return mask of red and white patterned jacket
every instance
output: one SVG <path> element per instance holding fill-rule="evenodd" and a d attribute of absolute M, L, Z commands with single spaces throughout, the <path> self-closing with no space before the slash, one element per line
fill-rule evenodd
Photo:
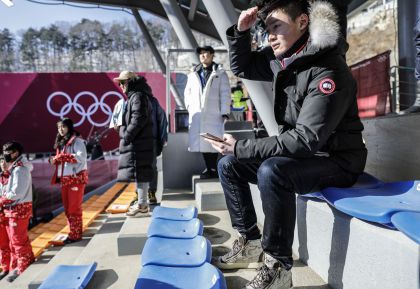
<path fill-rule="evenodd" d="M 33 168 L 32 164 L 23 156 L 19 156 L 11 165 L 8 170 L 10 176 L 6 179 L 2 177 L 0 204 L 6 217 L 11 218 L 29 218 L 32 214 L 32 181 L 31 172 Z"/>
<path fill-rule="evenodd" d="M 56 163 L 56 171 L 53 177 L 52 183 L 54 184 L 58 182 L 58 178 L 61 185 L 87 184 L 88 180 L 87 165 L 87 155 L 85 142 L 81 137 L 73 136 L 68 142 L 61 150 L 57 149 L 56 156 L 55 154 L 54 160 Z"/>

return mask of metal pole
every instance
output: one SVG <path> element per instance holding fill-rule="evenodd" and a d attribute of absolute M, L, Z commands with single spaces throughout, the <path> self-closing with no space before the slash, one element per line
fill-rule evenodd
<path fill-rule="evenodd" d="M 415 57 L 416 53 L 413 38 L 414 37 L 413 30 L 416 14 L 416 2 L 420 0 L 406 1 L 408 0 L 398 0 L 398 42 L 399 66 L 414 68 L 415 66 Z M 414 73 L 407 70 L 400 70 L 399 72 L 400 84 L 399 92 L 400 96 L 400 109 L 405 109 L 413 103 L 416 97 L 416 83 Z"/>
<path fill-rule="evenodd" d="M 251 98 L 266 128 L 269 135 L 278 135 L 278 126 L 275 120 L 273 106 L 273 100 L 271 94 L 271 82 L 250 81 L 244 79 L 243 82 L 248 90 Z M 213 22 L 225 46 L 228 47 L 228 44 L 225 32 L 230 26 L 237 22 L 238 16 L 231 1 L 223 0 L 202 0 L 210 16 L 213 20 Z"/>
<path fill-rule="evenodd" d="M 163 74 L 166 75 L 166 67 L 164 62 L 148 30 L 137 9 L 132 8 L 131 11 L 135 18 L 144 37 L 157 61 L 160 68 Z M 180 109 L 185 109 L 185 105 L 183 100 L 180 96 L 171 78 L 169 78 L 170 83 L 170 87 L 169 85 L 171 91 L 174 96 L 175 101 L 177 105 Z"/>
<path fill-rule="evenodd" d="M 169 123 L 168 130 L 169 133 L 172 129 L 171 128 L 172 124 L 170 120 L 171 105 L 170 98 L 170 78 L 171 80 L 170 73 L 170 54 L 169 52 L 167 53 L 166 64 L 166 107 L 167 107 L 166 112 L 166 116 Z"/>
<path fill-rule="evenodd" d="M 198 45 L 191 30 L 187 21 L 178 4 L 175 0 L 160 0 L 161 3 L 167 15 L 170 22 L 180 41 L 183 48 L 190 49 L 195 49 Z M 190 53 L 189 57 L 192 64 L 193 63 L 199 63 L 199 57 L 194 53 Z"/>

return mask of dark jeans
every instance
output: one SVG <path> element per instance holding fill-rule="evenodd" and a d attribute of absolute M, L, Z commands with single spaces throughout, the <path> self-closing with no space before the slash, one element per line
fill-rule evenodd
<path fill-rule="evenodd" d="M 257 219 L 248 182 L 258 185 L 263 211 L 265 216 L 262 240 L 262 247 L 264 251 L 282 262 L 285 266 L 290 268 L 293 264 L 292 255 L 292 248 L 296 218 L 296 194 L 302 194 L 309 193 L 325 187 L 347 187 L 353 185 L 358 176 L 345 171 L 327 157 L 315 157 L 308 159 L 295 159 L 284 157 L 272 157 L 262 162 L 246 163 L 240 162 L 232 155 L 221 158 L 218 164 L 219 175 L 224 192 L 233 227 L 249 240 L 259 239 L 261 235 L 257 223 Z"/>

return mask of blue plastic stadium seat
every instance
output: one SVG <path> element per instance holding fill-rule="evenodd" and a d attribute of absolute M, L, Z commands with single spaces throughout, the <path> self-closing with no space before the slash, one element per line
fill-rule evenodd
<path fill-rule="evenodd" d="M 200 220 L 196 218 L 186 221 L 180 221 L 161 219 L 156 218 L 152 220 L 148 230 L 148 237 L 178 238 L 179 239 L 190 239 L 203 234 L 203 225 Z"/>
<path fill-rule="evenodd" d="M 375 188 L 328 188 L 323 190 L 322 193 L 325 199 L 339 210 L 352 216 L 365 220 L 380 223 L 392 227 L 391 217 L 395 212 L 407 211 L 420 212 L 420 181 L 405 181 L 401 182 L 384 183 Z"/>
<path fill-rule="evenodd" d="M 96 262 L 88 265 L 60 265 L 55 268 L 48 276 L 46 280 L 42 283 L 39 289 L 81 289 L 86 287 L 93 275 L 95 271 L 97 266 Z"/>
<path fill-rule="evenodd" d="M 174 208 L 158 206 L 159 207 L 155 207 L 152 214 L 152 218 L 156 218 L 174 220 L 185 221 L 190 220 L 197 217 L 198 215 L 198 211 L 196 207 L 192 207 L 192 206 L 185 208 Z"/>
<path fill-rule="evenodd" d="M 394 225 L 397 229 L 405 234 L 414 241 L 418 244 L 420 244 L 420 213 L 416 212 L 398 212 L 391 217 L 391 220 Z"/>
<path fill-rule="evenodd" d="M 367 173 L 362 173 L 358 178 L 357 182 L 351 187 L 354 188 L 376 188 L 384 184 L 382 181 Z M 323 195 L 322 192 L 315 192 L 307 194 L 303 195 L 299 195 L 306 198 L 313 198 L 322 200 L 326 200 Z"/>
<path fill-rule="evenodd" d="M 143 249 L 141 258 L 142 262 L 142 266 L 151 265 L 182 267 L 195 267 L 200 266 L 206 262 L 211 262 L 211 244 L 207 239 L 201 236 L 196 237 L 191 239 L 172 239 L 156 237 L 148 238 Z"/>
<path fill-rule="evenodd" d="M 150 265 L 143 267 L 137 280 L 135 287 L 135 289 L 141 289 L 145 288 L 150 289 L 173 289 L 177 288 L 188 289 L 226 289 L 227 287 L 223 274 L 215 267 L 208 263 L 205 263 L 198 267 L 169 267 Z"/>

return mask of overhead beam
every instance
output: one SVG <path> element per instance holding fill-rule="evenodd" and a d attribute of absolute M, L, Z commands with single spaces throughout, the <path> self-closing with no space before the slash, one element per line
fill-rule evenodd
<path fill-rule="evenodd" d="M 159 0 L 149 0 L 145 1 L 127 0 L 64 0 L 70 2 L 99 5 L 104 6 L 112 6 L 121 8 L 136 9 L 140 9 L 165 19 L 167 19 L 167 16 Z M 188 21 L 188 26 L 192 29 L 216 39 L 220 41 L 220 37 L 213 23 L 209 17 L 201 13 L 196 13 L 193 21 Z M 181 10 L 185 18 L 188 18 L 188 9 L 181 6 Z M 57 0 L 58 2 L 62 2 L 61 0 Z"/>
<path fill-rule="evenodd" d="M 148 30 L 146 25 L 140 15 L 137 9 L 133 8 L 131 10 L 134 17 L 140 29 L 154 56 L 161 70 L 163 75 L 166 76 L 166 66 L 153 40 Z M 176 102 L 177 106 L 181 108 L 181 109 L 185 109 L 185 105 L 183 100 L 180 96 L 175 84 L 174 84 L 172 79 L 169 76 L 169 80 L 168 80 L 170 88 Z M 169 112 L 171 108 L 167 108 L 167 115 Z"/>
<path fill-rule="evenodd" d="M 167 19 L 166 14 L 159 0 L 149 0 L 145 1 L 133 0 L 64 0 L 70 2 L 90 4 L 106 6 L 111 6 L 130 9 L 132 8 L 141 9 L 157 16 Z M 209 36 L 218 40 L 222 40 L 221 39 L 214 25 L 209 16 L 202 13 L 198 13 L 197 8 L 193 7 L 198 5 L 198 0 L 191 0 L 190 7 L 180 6 L 181 10 L 188 22 L 189 27 L 194 30 Z M 250 1 L 236 0 L 231 0 L 232 4 L 237 11 L 246 10 L 249 6 Z M 349 5 L 348 13 L 350 13 L 366 2 L 370 2 L 373 0 L 353 0 Z M 62 0 L 58 0 L 56 1 L 62 2 Z"/>
<path fill-rule="evenodd" d="M 198 4 L 198 0 L 191 0 L 190 4 L 190 8 L 188 14 L 188 20 L 192 22 L 194 19 L 195 15 L 197 11 Z"/>

